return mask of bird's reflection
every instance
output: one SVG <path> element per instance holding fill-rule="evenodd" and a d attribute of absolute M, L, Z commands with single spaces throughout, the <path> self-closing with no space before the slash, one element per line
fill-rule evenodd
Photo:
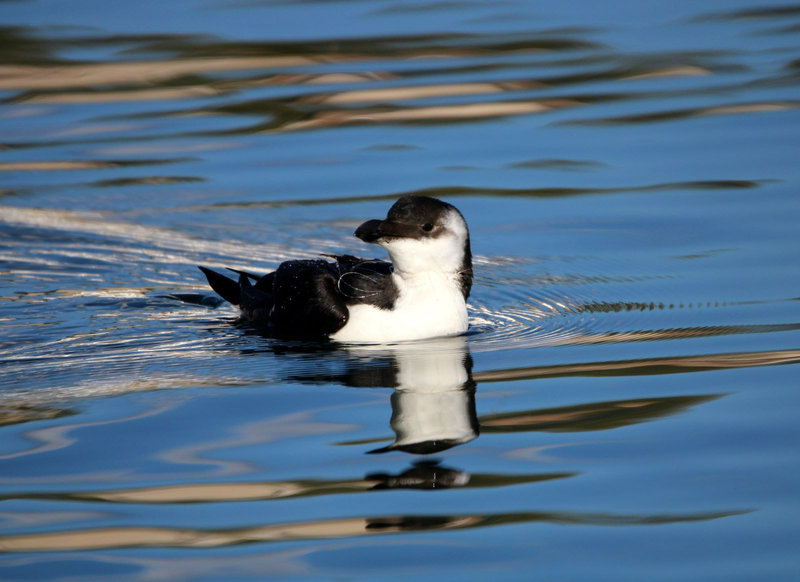
<path fill-rule="evenodd" d="M 389 387 L 395 389 L 390 399 L 392 411 L 390 425 L 395 434 L 394 443 L 366 452 L 375 454 L 397 451 L 423 455 L 437 453 L 473 440 L 480 434 L 475 402 L 475 383 L 472 377 L 472 360 L 468 351 L 466 337 L 456 336 L 388 345 L 362 345 L 352 344 L 342 349 L 348 355 L 344 360 L 345 370 L 325 371 L 321 362 L 290 374 L 286 379 L 292 381 L 318 383 L 337 383 L 353 387 Z M 284 353 L 296 347 L 302 351 L 305 345 L 284 346 L 278 349 Z M 335 364 L 341 365 L 342 360 L 338 358 Z"/>
<path fill-rule="evenodd" d="M 452 337 L 434 341 L 394 346 L 390 353 L 395 371 L 394 392 L 391 397 L 392 414 L 390 424 L 395 434 L 395 441 L 390 445 L 369 451 L 370 455 L 398 450 L 415 454 L 428 454 L 441 452 L 455 446 L 470 442 L 479 435 L 479 427 L 475 404 L 475 383 L 472 378 L 472 364 L 464 337 Z"/>
<path fill-rule="evenodd" d="M 375 490 L 386 489 L 440 489 L 465 486 L 469 483 L 471 476 L 465 472 L 443 466 L 436 460 L 420 460 L 413 463 L 412 467 L 396 475 L 385 473 L 373 473 L 366 476 L 365 480 L 378 482 L 371 488 Z"/>
<path fill-rule="evenodd" d="M 291 375 L 294 381 L 335 382 L 354 387 L 392 387 L 394 391 L 390 399 L 392 411 L 390 425 L 395 435 L 394 442 L 386 446 L 367 451 L 367 455 L 398 451 L 420 455 L 434 454 L 474 440 L 480 433 L 475 401 L 475 383 L 472 377 L 472 360 L 468 351 L 466 337 L 457 336 L 390 345 L 350 345 L 344 348 L 348 356 L 345 371 L 331 374 L 321 374 L 318 369 L 312 375 L 305 373 Z M 470 475 L 462 471 L 441 466 L 437 460 L 426 460 L 413 463 L 411 467 L 399 473 L 372 473 L 365 478 L 369 481 L 378 481 L 373 489 L 402 488 L 432 489 L 465 486 L 470 480 Z"/>
<path fill-rule="evenodd" d="M 390 424 L 395 434 L 395 442 L 387 446 L 368 451 L 369 455 L 397 450 L 415 454 L 429 454 L 441 452 L 455 446 L 470 442 L 479 435 L 479 427 L 475 407 L 475 391 L 473 387 L 456 388 L 448 389 L 443 385 L 439 391 L 432 391 L 396 388 L 391 397 L 392 414 Z"/>

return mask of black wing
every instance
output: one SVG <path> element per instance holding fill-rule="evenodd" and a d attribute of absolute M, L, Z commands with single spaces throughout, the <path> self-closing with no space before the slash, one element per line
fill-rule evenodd
<path fill-rule="evenodd" d="M 371 304 L 383 309 L 392 309 L 397 298 L 398 291 L 391 275 L 393 271 L 391 263 L 376 259 L 363 259 L 347 255 L 337 255 L 332 257 L 336 260 L 339 273 L 338 284 L 338 290 L 345 297 L 347 304 Z"/>
<path fill-rule="evenodd" d="M 233 269 L 239 276 L 237 281 L 204 267 L 200 267 L 212 288 L 224 299 L 240 308 L 244 317 L 258 324 L 268 326 L 281 335 L 297 337 L 314 337 L 332 335 L 346 324 L 349 316 L 348 305 L 367 304 L 391 310 L 397 297 L 397 290 L 393 280 L 391 263 L 375 259 L 363 259 L 348 255 L 329 255 L 335 262 L 324 260 L 295 260 L 282 263 L 276 271 L 263 276 Z"/>
<path fill-rule="evenodd" d="M 329 335 L 341 329 L 347 322 L 349 314 L 344 296 L 338 290 L 338 269 L 336 264 L 323 260 L 297 260 L 282 263 L 274 273 L 272 289 L 274 299 L 270 323 L 279 333 L 295 336 L 316 336 Z"/>

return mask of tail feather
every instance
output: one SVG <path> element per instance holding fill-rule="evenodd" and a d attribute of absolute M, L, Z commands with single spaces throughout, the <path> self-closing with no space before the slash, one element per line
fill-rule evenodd
<path fill-rule="evenodd" d="M 204 273 L 212 289 L 224 299 L 234 305 L 239 305 L 241 301 L 239 282 L 233 280 L 205 267 L 199 266 L 198 268 Z"/>
<path fill-rule="evenodd" d="M 228 267 L 227 270 L 235 273 L 240 276 L 243 275 L 257 282 L 263 276 L 258 275 L 245 271 Z"/>

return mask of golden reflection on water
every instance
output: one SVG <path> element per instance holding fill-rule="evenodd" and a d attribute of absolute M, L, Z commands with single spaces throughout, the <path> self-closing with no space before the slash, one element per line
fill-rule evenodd
<path fill-rule="evenodd" d="M 537 86 L 536 84 L 510 83 L 463 83 L 459 84 L 446 84 L 394 87 L 379 89 L 366 89 L 347 91 L 342 91 L 328 95 L 316 95 L 308 98 L 306 102 L 315 103 L 324 102 L 338 104 L 348 104 L 368 102 L 376 102 L 399 101 L 428 98 L 463 96 L 500 93 L 510 90 L 518 90 Z"/>
<path fill-rule="evenodd" d="M 54 171 L 73 170 L 98 169 L 115 167 L 118 165 L 111 162 L 79 160 L 71 161 L 49 161 L 27 162 L 0 162 L 0 171 Z"/>
<path fill-rule="evenodd" d="M 328 52 L 310 53 L 308 47 L 298 46 L 298 54 L 288 54 L 263 56 L 176 58 L 168 60 L 106 63 L 66 63 L 62 65 L 0 65 L 0 89 L 24 91 L 16 100 L 34 103 L 110 103 L 122 101 L 186 100 L 211 97 L 252 87 L 275 85 L 323 85 L 327 91 L 314 95 L 301 95 L 291 101 L 299 108 L 309 104 L 334 106 L 361 103 L 381 104 L 418 99 L 472 97 L 525 90 L 543 86 L 540 82 L 532 80 L 489 83 L 479 82 L 421 84 L 417 82 L 398 86 L 330 91 L 330 86 L 357 83 L 367 84 L 399 78 L 395 74 L 369 66 L 379 55 L 357 50 L 339 54 Z M 399 122 L 464 119 L 526 114 L 577 104 L 575 100 L 528 100 L 491 103 L 472 103 L 403 108 L 399 110 L 350 112 L 344 109 L 321 110 L 302 116 L 308 119 L 280 121 L 269 129 L 295 130 L 363 122 Z M 487 48 L 474 47 L 444 50 L 440 47 L 425 49 L 424 42 L 417 48 L 393 49 L 393 60 L 461 58 L 486 54 Z M 304 69 L 309 66 L 356 61 L 366 72 L 301 74 L 286 74 L 286 68 Z M 250 71 L 256 75 L 237 79 L 214 79 L 211 74 Z M 559 45 L 539 42 L 539 46 L 514 48 L 514 52 L 551 50 Z M 174 79 L 194 78 L 191 84 L 175 84 Z"/>
<path fill-rule="evenodd" d="M 569 432 L 607 430 L 649 421 L 681 412 L 692 406 L 701 404 L 720 397 L 716 395 L 652 398 L 610 402 L 596 402 L 573 406 L 531 411 L 518 411 L 481 417 L 481 430 L 488 433 L 495 432 L 536 431 L 559 432 Z"/>
<path fill-rule="evenodd" d="M 0 552 L 74 551 L 137 547 L 211 548 L 247 543 L 257 543 L 323 539 L 335 539 L 383 534 L 420 531 L 457 530 L 508 524 L 535 522 L 604 526 L 613 525 L 635 526 L 640 525 L 672 524 L 714 520 L 741 514 L 747 511 L 703 512 L 684 514 L 633 515 L 569 512 L 525 512 L 501 514 L 402 516 L 396 515 L 298 522 L 230 529 L 208 529 L 153 527 L 114 527 L 35 534 L 25 534 L 0 537 Z"/>
<path fill-rule="evenodd" d="M 800 101 L 771 101 L 769 102 L 760 102 L 713 106 L 662 111 L 651 113 L 628 115 L 613 117 L 578 119 L 561 122 L 566 125 L 611 125 L 618 124 L 663 122 L 696 117 L 758 113 L 765 113 L 791 110 L 800 107 Z"/>
<path fill-rule="evenodd" d="M 336 494 L 369 490 L 376 485 L 378 480 L 365 480 L 320 482 L 306 481 L 215 483 L 199 483 L 171 486 L 91 492 L 83 494 L 69 494 L 67 498 L 116 503 L 198 503 L 229 502 L 280 499 L 307 495 Z"/>
<path fill-rule="evenodd" d="M 282 130 L 287 131 L 363 123 L 440 121 L 471 120 L 536 113 L 578 105 L 576 100 L 550 99 L 548 100 L 514 101 L 498 101 L 482 103 L 407 108 L 382 111 L 376 110 L 321 112 L 308 119 L 283 125 Z"/>
<path fill-rule="evenodd" d="M 159 83 L 188 75 L 197 75 L 205 73 L 294 66 L 301 67 L 332 60 L 328 57 L 322 57 L 317 61 L 313 57 L 289 56 L 235 57 L 160 60 L 154 61 L 66 64 L 62 65 L 0 65 L 0 89 L 11 89 L 33 91 L 52 90 L 61 91 L 65 89 L 115 85 L 146 85 Z"/>
<path fill-rule="evenodd" d="M 569 376 L 632 375 L 674 373 L 720 369 L 774 365 L 791 364 L 800 362 L 800 350 L 777 350 L 764 352 L 750 352 L 647 359 L 611 362 L 599 362 L 572 364 L 553 366 L 535 366 L 501 370 L 478 372 L 473 375 L 476 382 L 486 382 Z"/>
<path fill-rule="evenodd" d="M 576 72 L 547 76 L 549 62 L 541 57 L 549 54 L 551 60 L 583 54 L 601 48 L 596 43 L 567 34 L 561 37 L 532 35 L 509 40 L 455 35 L 387 39 L 341 40 L 333 45 L 315 42 L 272 45 L 196 43 L 176 38 L 165 43 L 171 58 L 113 62 L 9 63 L 0 65 L 0 90 L 20 92 L 12 99 L 20 103 L 85 104 L 101 103 L 179 101 L 186 103 L 182 111 L 165 111 L 154 116 L 221 115 L 240 114 L 264 117 L 264 121 L 233 133 L 251 133 L 304 130 L 356 124 L 438 123 L 535 114 L 612 99 L 638 99 L 642 96 L 630 91 L 614 96 L 574 92 L 572 88 L 593 81 L 635 82 L 667 78 L 713 76 L 731 68 L 704 53 L 630 58 L 597 57 L 599 68 L 583 68 L 579 59 L 567 62 Z M 791 101 L 748 103 L 723 103 L 690 110 L 670 110 L 622 117 L 570 120 L 564 123 L 590 124 L 631 123 L 705 115 L 740 114 L 783 110 L 799 106 Z M 473 78 L 460 82 L 429 81 L 426 77 L 425 65 L 444 71 L 510 69 L 504 79 L 487 81 Z M 297 88 L 295 92 L 224 105 L 204 104 L 214 98 L 270 87 Z M 536 73 L 517 73 L 522 56 Z M 552 89 L 562 89 L 561 95 L 553 96 Z M 546 90 L 550 93 L 545 97 L 535 94 Z M 475 59 L 487 60 L 477 66 Z M 199 102 L 195 109 L 187 106 Z"/>
<path fill-rule="evenodd" d="M 58 93 L 47 95 L 37 95 L 24 100 L 30 103 L 73 104 L 110 103 L 129 101 L 143 102 L 153 101 L 183 100 L 210 97 L 220 94 L 220 92 L 209 87 L 200 86 L 192 87 L 143 89 L 124 91 L 105 91 L 101 93 L 89 92 L 80 92 Z"/>
<path fill-rule="evenodd" d="M 29 499 L 140 504 L 180 504 L 278 500 L 288 498 L 347 494 L 388 489 L 429 489 L 455 487 L 503 487 L 573 477 L 576 473 L 535 473 L 523 475 L 493 474 L 468 474 L 442 466 L 436 461 L 418 461 L 409 469 L 397 475 L 385 473 L 371 473 L 360 479 L 340 480 L 309 479 L 294 481 L 193 483 L 179 485 L 146 487 L 110 490 L 74 491 L 60 493 L 32 494 L 25 497 Z"/>

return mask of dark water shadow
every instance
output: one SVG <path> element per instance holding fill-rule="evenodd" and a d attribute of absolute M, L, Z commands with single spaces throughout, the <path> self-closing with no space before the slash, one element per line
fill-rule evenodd
<path fill-rule="evenodd" d="M 466 197 L 488 197 L 559 198 L 577 196 L 635 193 L 655 193 L 677 191 L 691 191 L 755 189 L 775 181 L 771 179 L 759 180 L 715 180 L 659 183 L 634 186 L 584 188 L 560 187 L 508 188 L 482 188 L 455 185 L 441 186 L 405 191 L 356 196 L 253 201 L 231 201 L 171 209 L 175 212 L 241 209 L 276 208 L 298 206 L 312 206 L 346 204 L 381 201 L 392 201 L 404 196 L 428 196 L 452 199 Z"/>

